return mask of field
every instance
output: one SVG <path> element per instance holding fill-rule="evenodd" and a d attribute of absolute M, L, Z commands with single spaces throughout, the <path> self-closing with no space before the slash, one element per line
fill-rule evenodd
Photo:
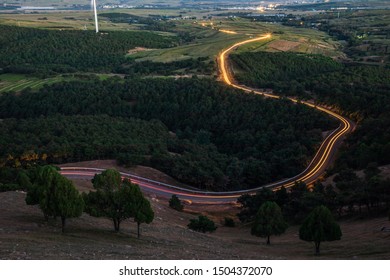
<path fill-rule="evenodd" d="M 328 56 L 336 57 L 344 55 L 339 51 L 340 46 L 337 42 L 332 40 L 330 36 L 320 31 L 307 29 L 297 29 L 292 27 L 256 22 L 252 22 L 248 19 L 230 18 L 226 16 L 214 16 L 209 19 L 210 11 L 194 10 L 189 11 L 181 9 L 159 10 L 127 9 L 111 10 L 109 12 L 117 12 L 146 17 L 150 15 L 173 16 L 196 16 L 196 20 L 185 19 L 173 21 L 175 25 L 169 32 L 157 32 L 163 35 L 171 36 L 178 32 L 185 32 L 195 37 L 193 41 L 174 48 L 159 50 L 150 50 L 133 54 L 134 58 L 141 60 L 149 60 L 157 62 L 169 62 L 175 60 L 181 60 L 189 58 L 206 57 L 213 61 L 221 50 L 243 39 L 262 35 L 268 33 L 273 33 L 270 45 L 263 41 L 247 45 L 239 49 L 240 52 L 248 50 L 255 51 L 261 50 L 276 51 L 281 51 L 285 48 L 278 49 L 275 44 L 295 42 L 296 46 L 288 50 L 297 52 L 316 53 L 324 54 Z M 3 14 L 0 19 L 0 24 L 15 25 L 27 27 L 33 27 L 53 29 L 63 29 L 90 30 L 94 28 L 92 13 L 84 11 L 63 11 L 38 14 Z M 113 30 L 131 31 L 143 28 L 141 24 L 113 23 L 103 16 L 102 11 L 99 23 L 102 32 Z M 226 29 L 232 33 L 225 33 Z"/>
<path fill-rule="evenodd" d="M 264 23 L 254 23 L 244 19 L 232 20 L 223 17 L 213 20 L 202 21 L 191 23 L 182 23 L 182 27 L 195 34 L 200 38 L 189 44 L 166 50 L 158 50 L 138 54 L 134 57 L 144 60 L 148 60 L 165 62 L 184 58 L 207 56 L 213 59 L 219 54 L 221 50 L 241 40 L 258 36 L 272 32 L 272 38 L 267 41 L 262 41 L 246 45 L 238 48 L 237 51 L 258 51 L 262 50 L 273 51 L 284 51 L 273 46 L 279 43 L 292 43 L 297 45 L 288 51 L 322 54 L 333 57 L 339 57 L 344 55 L 339 50 L 339 44 L 333 40 L 325 33 L 314 30 L 309 30 L 303 29 L 298 31 L 290 27 L 278 26 L 271 25 Z M 233 33 L 225 33 L 226 30 Z"/>
<path fill-rule="evenodd" d="M 42 79 L 40 79 L 19 74 L 2 74 L 0 77 L 0 93 L 9 91 L 18 92 L 26 88 L 37 89 L 41 87 L 46 84 L 50 84 L 65 80 L 61 77 L 57 77 Z"/>
<path fill-rule="evenodd" d="M 366 11 L 351 11 L 335 14 L 328 13 L 324 15 L 317 15 L 307 18 L 307 24 L 316 24 L 320 29 L 329 31 L 329 33 L 338 38 L 344 44 L 344 50 L 351 59 L 363 63 L 381 65 L 389 63 L 389 57 L 390 51 L 389 47 L 390 41 L 389 35 L 390 29 L 390 10 L 368 10 Z"/>

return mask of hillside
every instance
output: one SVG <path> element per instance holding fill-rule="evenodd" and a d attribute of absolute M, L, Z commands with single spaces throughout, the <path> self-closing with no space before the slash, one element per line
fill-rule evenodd
<path fill-rule="evenodd" d="M 152 196 L 148 196 L 155 212 L 155 220 L 149 225 L 141 225 L 141 239 L 136 239 L 136 224 L 131 221 L 124 222 L 120 234 L 114 233 L 111 221 L 101 218 L 96 218 L 83 214 L 81 218 L 69 220 L 66 234 L 61 234 L 60 220 L 46 223 L 41 212 L 37 206 L 29 206 L 24 203 L 25 193 L 21 192 L 5 192 L 0 194 L 0 259 L 390 259 L 390 253 L 387 249 L 390 239 L 390 224 L 386 217 L 367 220 L 349 219 L 340 222 L 343 234 L 341 241 L 325 243 L 322 246 L 322 254 L 319 258 L 314 255 L 313 244 L 298 240 L 298 226 L 293 226 L 288 229 L 286 234 L 278 237 L 271 237 L 271 246 L 265 245 L 265 240 L 250 235 L 250 230 L 248 226 L 239 225 L 234 228 L 224 227 L 221 223 L 224 217 L 234 217 L 238 209 L 231 205 L 207 206 L 187 205 L 184 212 L 178 212 L 169 208 L 166 200 Z M 186 224 L 199 213 L 205 214 L 217 222 L 218 228 L 213 234 L 202 234 L 187 229 Z M 80 191 L 87 191 L 93 187 L 88 180 L 74 180 Z"/>

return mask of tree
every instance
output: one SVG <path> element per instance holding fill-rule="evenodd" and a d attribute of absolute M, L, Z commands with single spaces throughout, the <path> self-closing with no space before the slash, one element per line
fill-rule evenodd
<path fill-rule="evenodd" d="M 86 212 L 91 215 L 97 217 L 105 217 L 110 218 L 113 222 L 115 231 L 118 232 L 120 229 L 120 223 L 125 219 L 130 218 L 133 210 L 131 208 L 133 204 L 128 198 L 127 192 L 131 190 L 127 188 L 121 188 L 122 180 L 119 172 L 112 169 L 108 169 L 99 174 L 95 175 L 92 181 L 93 182 L 93 186 L 96 190 L 95 192 L 91 192 L 83 195 L 86 205 Z"/>
<path fill-rule="evenodd" d="M 324 241 L 329 241 L 340 240 L 342 233 L 339 225 L 335 221 L 330 211 L 327 207 L 323 206 L 318 206 L 312 211 L 304 221 L 299 230 L 299 236 L 301 240 L 309 241 L 313 241 L 315 244 L 315 250 L 316 254 L 320 254 L 320 243 Z"/>
<path fill-rule="evenodd" d="M 260 206 L 267 201 L 273 201 L 275 197 L 275 195 L 273 191 L 272 191 L 268 188 L 263 188 L 254 195 L 245 194 L 239 197 L 237 201 L 239 203 L 242 205 L 241 208 L 242 209 L 237 215 L 239 218 L 241 222 L 248 222 L 253 221 L 256 214 Z"/>
<path fill-rule="evenodd" d="M 61 175 L 55 177 L 55 189 L 53 198 L 56 204 L 55 215 L 61 217 L 62 227 L 62 231 L 64 234 L 66 219 L 69 218 L 78 217 L 82 214 L 84 207 L 84 202 L 82 197 L 71 181 Z"/>
<path fill-rule="evenodd" d="M 149 201 L 146 198 L 142 197 L 137 204 L 137 208 L 136 210 L 134 219 L 137 224 L 137 236 L 139 239 L 140 235 L 140 224 L 142 223 L 146 223 L 148 224 L 152 222 L 154 218 L 154 213 Z"/>
<path fill-rule="evenodd" d="M 263 203 L 259 209 L 257 213 L 251 230 L 251 234 L 256 236 L 263 237 L 267 237 L 267 245 L 270 245 L 270 235 L 278 235 L 283 234 L 289 225 L 284 221 L 281 209 L 275 202 L 266 201 L 268 202 Z"/>
<path fill-rule="evenodd" d="M 171 199 L 169 201 L 169 206 L 174 209 L 178 211 L 182 211 L 184 207 L 184 206 L 181 201 L 177 196 L 178 195 L 172 195 Z"/>
<path fill-rule="evenodd" d="M 215 223 L 206 216 L 202 215 L 198 216 L 198 219 L 191 219 L 189 224 L 187 225 L 189 229 L 205 233 L 206 232 L 211 232 L 215 231 L 217 227 L 216 228 Z"/>
<path fill-rule="evenodd" d="M 27 205 L 38 205 L 42 211 L 46 220 L 50 217 L 56 217 L 55 212 L 55 203 L 53 197 L 55 186 L 55 177 L 59 174 L 56 169 L 52 166 L 47 165 L 37 169 L 36 179 L 33 185 L 30 186 L 27 192 L 26 198 L 25 200 Z"/>
<path fill-rule="evenodd" d="M 100 190 L 111 192 L 119 189 L 122 181 L 120 173 L 117 170 L 113 169 L 107 169 L 100 174 L 96 174 L 92 180 L 93 185 L 95 189 Z"/>
<path fill-rule="evenodd" d="M 120 225 L 123 220 L 133 217 L 140 223 L 146 222 L 149 223 L 153 220 L 153 216 L 146 205 L 145 199 L 138 185 L 131 183 L 131 181 L 127 179 L 122 180 L 119 171 L 112 169 L 108 169 L 99 174 L 95 175 L 93 180 L 93 185 L 96 190 L 87 194 L 83 193 L 83 197 L 86 204 L 86 212 L 91 215 L 97 217 L 107 217 L 113 221 L 114 229 L 117 233 L 120 229 Z"/>
<path fill-rule="evenodd" d="M 53 166 L 45 166 L 38 169 L 37 174 L 37 179 L 35 183 L 29 187 L 26 198 L 26 203 L 29 205 L 34 205 L 38 204 L 44 214 L 45 218 L 61 216 L 62 224 L 62 231 L 64 234 L 66 220 L 67 218 L 78 217 L 82 214 L 84 206 L 84 202 L 81 196 L 71 181 L 60 174 L 57 171 Z"/>
<path fill-rule="evenodd" d="M 22 189 L 27 190 L 31 188 L 32 186 L 31 180 L 30 179 L 26 172 L 23 170 L 22 170 L 18 172 L 17 178 L 17 182 Z"/>

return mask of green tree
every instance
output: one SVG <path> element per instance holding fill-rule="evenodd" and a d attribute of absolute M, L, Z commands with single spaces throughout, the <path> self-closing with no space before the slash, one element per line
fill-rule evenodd
<path fill-rule="evenodd" d="M 60 174 L 57 171 L 53 166 L 45 166 L 37 169 L 37 178 L 35 183 L 29 187 L 26 198 L 26 203 L 29 205 L 34 205 L 38 204 L 44 214 L 45 218 L 61 216 L 62 225 L 62 232 L 65 231 L 66 218 L 78 217 L 82 215 L 84 204 L 82 197 L 77 190 L 71 181 Z"/>
<path fill-rule="evenodd" d="M 42 167 L 38 168 L 34 184 L 29 187 L 25 200 L 27 205 L 38 205 L 42 211 L 47 221 L 49 217 L 56 217 L 55 212 L 55 202 L 53 197 L 54 193 L 55 185 L 55 177 L 59 174 L 56 169 L 52 166 L 47 165 Z"/>
<path fill-rule="evenodd" d="M 84 207 L 84 202 L 82 197 L 71 181 L 59 174 L 59 175 L 55 177 L 55 188 L 54 192 L 53 199 L 56 205 L 55 210 L 55 216 L 60 216 L 62 224 L 62 231 L 64 234 L 66 219 L 69 218 L 78 217 L 82 214 Z"/>
<path fill-rule="evenodd" d="M 251 230 L 251 234 L 260 237 L 267 238 L 267 245 L 270 245 L 270 235 L 279 235 L 285 232 L 288 226 L 288 224 L 284 221 L 281 209 L 275 202 L 271 202 L 267 201 L 267 202 L 263 203 L 259 209 L 257 213 Z"/>
<path fill-rule="evenodd" d="M 174 209 L 178 211 L 182 211 L 184 207 L 184 206 L 181 201 L 177 196 L 178 195 L 172 195 L 171 199 L 169 201 L 169 206 Z"/>
<path fill-rule="evenodd" d="M 107 217 L 113 221 L 114 229 L 117 233 L 120 229 L 120 225 L 122 221 L 132 217 L 136 218 L 141 222 L 150 222 L 150 213 L 142 207 L 142 211 L 138 208 L 143 205 L 142 200 L 145 200 L 138 186 L 127 179 L 122 180 L 119 171 L 112 169 L 108 169 L 99 174 L 95 175 L 93 180 L 93 185 L 96 190 L 82 195 L 86 204 L 86 212 L 91 215 L 97 217 Z"/>
<path fill-rule="evenodd" d="M 140 238 L 140 224 L 142 223 L 146 223 L 148 224 L 152 222 L 154 218 L 154 213 L 150 203 L 147 199 L 142 196 L 139 200 L 136 208 L 134 220 L 137 222 L 137 237 Z"/>
<path fill-rule="evenodd" d="M 327 207 L 323 206 L 318 206 L 312 211 L 304 221 L 299 230 L 299 239 L 307 241 L 313 241 L 315 245 L 315 250 L 316 254 L 320 254 L 320 243 L 324 241 L 329 241 L 340 240 L 342 233 L 339 225 L 335 221 L 330 211 Z"/>
<path fill-rule="evenodd" d="M 17 178 L 17 182 L 22 189 L 27 190 L 31 188 L 32 186 L 31 180 L 30 179 L 26 172 L 23 170 L 22 170 L 18 173 Z"/>
<path fill-rule="evenodd" d="M 100 174 L 96 174 L 92 180 L 93 185 L 96 190 L 101 190 L 109 192 L 114 191 L 119 189 L 122 181 L 120 173 L 117 170 L 113 169 L 107 169 Z"/>
<path fill-rule="evenodd" d="M 217 227 L 216 228 L 215 223 L 206 216 L 202 215 L 198 216 L 198 219 L 191 219 L 189 224 L 187 225 L 189 229 L 205 233 L 206 232 L 211 232 L 215 231 Z"/>
<path fill-rule="evenodd" d="M 96 190 L 83 195 L 86 206 L 85 211 L 92 216 L 97 217 L 106 217 L 112 220 L 114 224 L 114 230 L 118 232 L 122 221 L 131 217 L 132 211 L 130 207 L 132 205 L 132 201 L 127 199 L 130 197 L 129 189 L 125 188 L 121 188 L 122 181 L 119 171 L 112 169 L 107 169 L 100 174 L 96 174 L 92 181 L 93 186 Z"/>

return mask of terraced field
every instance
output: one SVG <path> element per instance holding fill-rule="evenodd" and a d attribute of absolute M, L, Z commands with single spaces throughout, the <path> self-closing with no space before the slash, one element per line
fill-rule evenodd
<path fill-rule="evenodd" d="M 32 77 L 28 77 L 23 75 L 9 74 L 2 74 L 4 75 L 0 75 L 0 93 L 8 92 L 9 91 L 18 92 L 29 87 L 32 89 L 38 89 L 44 85 L 45 84 L 51 84 L 63 80 L 63 78 L 61 77 L 56 77 L 44 79 L 41 79 Z"/>

